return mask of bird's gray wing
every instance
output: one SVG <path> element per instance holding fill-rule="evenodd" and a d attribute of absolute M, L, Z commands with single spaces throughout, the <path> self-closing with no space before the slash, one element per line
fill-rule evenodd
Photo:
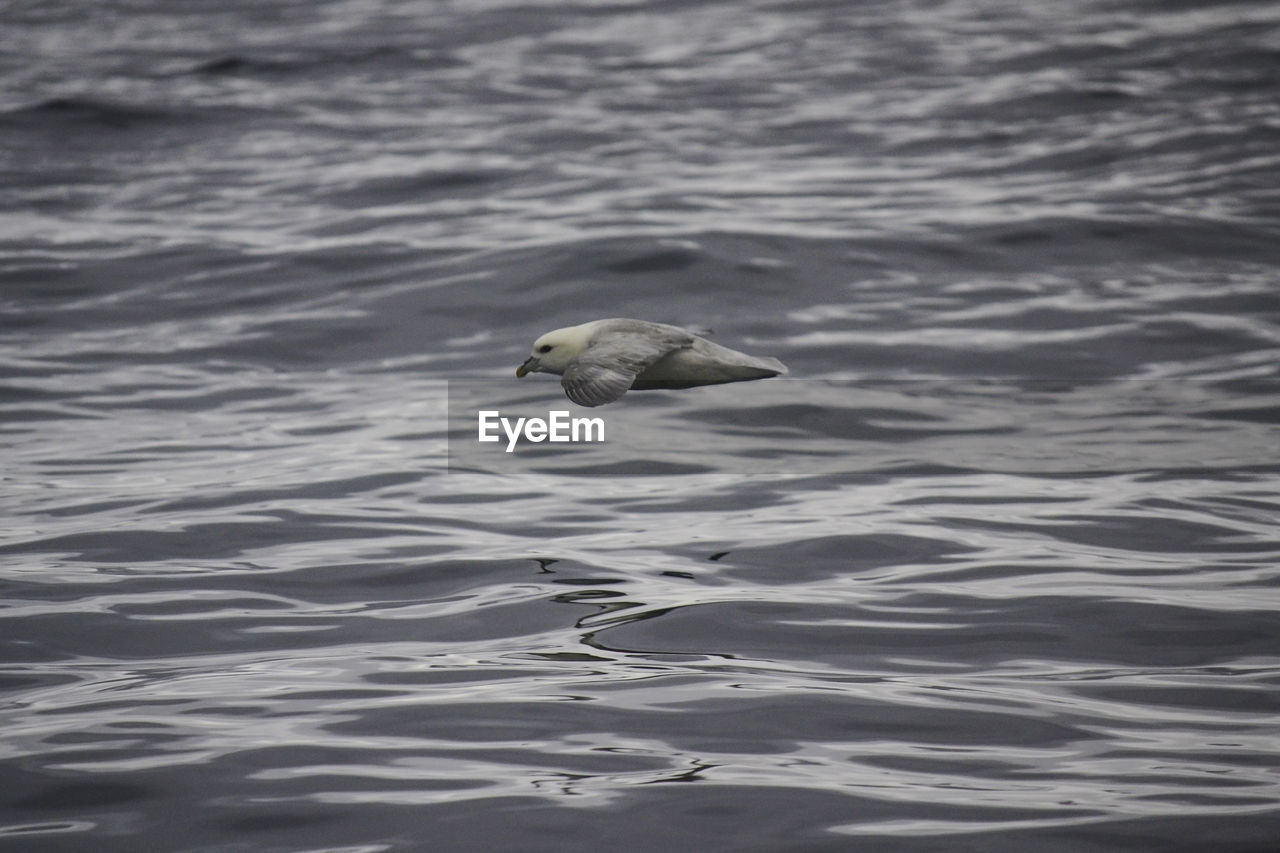
<path fill-rule="evenodd" d="M 599 406 L 616 400 L 628 390 L 639 373 L 672 351 L 688 347 L 694 343 L 695 335 L 676 327 L 638 321 L 617 321 L 617 325 L 603 327 L 590 345 L 566 367 L 561 383 L 567 396 L 574 402 L 587 407 Z"/>

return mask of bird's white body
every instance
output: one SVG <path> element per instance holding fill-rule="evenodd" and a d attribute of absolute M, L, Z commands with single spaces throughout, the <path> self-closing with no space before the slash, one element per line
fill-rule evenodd
<path fill-rule="evenodd" d="M 536 339 L 530 358 L 516 370 L 519 377 L 533 371 L 562 375 L 562 385 L 571 400 L 587 407 L 612 402 L 629 390 L 684 388 L 772 377 L 788 372 L 778 359 L 754 357 L 714 343 L 676 326 L 613 317 L 555 330 Z"/>

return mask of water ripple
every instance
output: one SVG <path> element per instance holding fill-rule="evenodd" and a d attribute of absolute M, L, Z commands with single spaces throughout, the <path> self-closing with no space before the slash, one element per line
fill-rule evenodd
<path fill-rule="evenodd" d="M 8 4 L 0 42 L 0 390 L 0 590 L 0 840 L 19 849 L 190 850 L 476 850 L 801 850 L 1003 850 L 1263 849 L 1277 837 L 1277 446 L 1277 26 L 1274 3 L 1087 2 L 1074 8 L 975 2 L 661 4 L 336 2 L 167 6 L 141 0 L 111 10 L 54 2 Z M 629 396 L 602 410 L 609 438 L 602 446 L 491 448 L 474 443 L 478 408 L 540 415 L 568 405 L 551 377 L 511 377 L 541 331 L 619 314 L 682 324 L 790 365 L 788 379 Z"/>

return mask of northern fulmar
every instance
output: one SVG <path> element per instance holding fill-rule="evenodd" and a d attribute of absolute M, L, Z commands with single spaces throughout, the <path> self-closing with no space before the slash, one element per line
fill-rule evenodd
<path fill-rule="evenodd" d="M 678 389 L 766 378 L 788 373 L 787 368 L 775 358 L 751 356 L 717 344 L 676 326 L 631 319 L 611 318 L 553 330 L 536 339 L 530 357 L 515 370 L 518 378 L 537 371 L 562 376 L 561 384 L 568 398 L 581 406 L 592 407 L 614 402 L 629 390 Z"/>

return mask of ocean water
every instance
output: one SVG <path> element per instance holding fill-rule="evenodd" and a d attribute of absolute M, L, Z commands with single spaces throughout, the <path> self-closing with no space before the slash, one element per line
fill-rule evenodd
<path fill-rule="evenodd" d="M 4 1 L 0 18 L 0 849 L 19 851 L 925 851 L 1274 851 L 1280 829 L 1280 7 L 1266 2 L 895 0 L 886 3 L 465 0 Z M 590 413 L 570 406 L 552 377 L 512 375 L 542 331 L 610 315 L 677 323 L 791 367 L 783 379 L 678 391 L 635 392 Z M 532 417 L 563 409 L 603 419 L 605 442 L 505 448 L 475 440 L 480 409 Z"/>

